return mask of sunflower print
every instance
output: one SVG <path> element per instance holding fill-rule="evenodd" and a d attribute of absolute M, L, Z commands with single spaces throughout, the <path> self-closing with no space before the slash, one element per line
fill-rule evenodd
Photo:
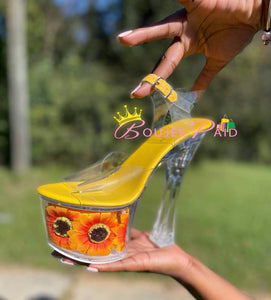
<path fill-rule="evenodd" d="M 127 228 L 129 217 L 129 213 L 121 213 L 123 214 L 119 214 L 119 219 L 120 225 L 115 229 L 114 230 L 115 235 L 116 233 L 116 237 L 114 243 L 117 245 L 116 250 L 121 251 L 122 251 L 125 245 Z"/>
<path fill-rule="evenodd" d="M 66 208 L 54 205 L 49 204 L 45 210 L 46 219 L 46 223 L 50 240 L 57 245 L 63 248 L 70 250 L 70 242 L 68 232 L 72 229 L 73 225 L 73 221 L 79 216 L 79 212 L 73 211 Z"/>
<path fill-rule="evenodd" d="M 78 218 L 75 219 L 73 223 L 73 228 L 68 233 L 70 240 L 70 246 L 72 250 L 78 251 L 83 254 L 87 254 L 91 256 L 104 256 L 109 255 L 112 249 L 122 250 L 125 244 L 126 230 L 128 222 L 129 212 L 128 214 L 125 210 L 124 213 L 108 212 L 99 212 L 81 213 Z"/>

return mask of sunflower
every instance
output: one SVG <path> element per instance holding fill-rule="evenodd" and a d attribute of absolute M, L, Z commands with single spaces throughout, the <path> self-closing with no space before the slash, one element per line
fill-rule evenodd
<path fill-rule="evenodd" d="M 68 232 L 70 239 L 71 243 L 70 245 L 71 249 L 78 251 L 81 253 L 90 255 L 91 256 L 99 255 L 100 256 L 104 256 L 109 255 L 112 249 L 114 249 L 117 244 L 118 240 L 116 239 L 118 234 L 120 233 L 123 235 L 119 228 L 126 225 L 119 223 L 119 219 L 116 213 L 104 212 L 91 212 L 89 213 L 82 213 L 73 223 L 73 229 Z"/>
<path fill-rule="evenodd" d="M 116 250 L 121 251 L 122 251 L 125 245 L 127 228 L 129 217 L 129 213 L 123 213 L 119 216 L 119 220 L 120 224 L 116 230 L 114 230 L 114 232 L 116 235 L 115 241 L 113 242 L 117 245 Z"/>
<path fill-rule="evenodd" d="M 66 208 L 48 204 L 45 210 L 46 214 L 46 220 L 48 232 L 50 238 L 52 242 L 61 247 L 69 250 L 70 248 L 70 243 L 69 238 L 68 231 L 72 229 L 72 224 L 73 220 L 79 216 L 79 213 L 75 211 L 72 211 Z"/>

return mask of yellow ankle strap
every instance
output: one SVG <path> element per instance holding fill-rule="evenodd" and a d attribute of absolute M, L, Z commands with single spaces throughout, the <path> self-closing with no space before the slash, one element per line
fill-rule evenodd
<path fill-rule="evenodd" d="M 153 88 L 163 95 L 163 96 L 171 102 L 173 102 L 177 101 L 177 94 L 176 92 L 171 85 L 166 82 L 162 77 L 158 76 L 155 74 L 150 74 L 143 78 L 142 82 L 147 82 L 153 85 Z"/>

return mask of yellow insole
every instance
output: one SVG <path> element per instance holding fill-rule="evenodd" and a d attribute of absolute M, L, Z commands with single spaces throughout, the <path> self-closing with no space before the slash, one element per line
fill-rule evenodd
<path fill-rule="evenodd" d="M 159 130 L 149 138 L 131 155 L 124 162 L 117 171 L 107 177 L 97 181 L 88 183 L 78 182 L 65 182 L 45 185 L 38 188 L 38 192 L 43 196 L 62 202 L 77 205 L 81 205 L 95 207 L 116 207 L 125 206 L 135 201 L 140 196 L 149 177 L 156 166 L 165 155 L 179 143 L 201 132 L 205 131 L 212 126 L 212 121 L 205 119 L 192 118 L 178 121 L 168 125 Z"/>

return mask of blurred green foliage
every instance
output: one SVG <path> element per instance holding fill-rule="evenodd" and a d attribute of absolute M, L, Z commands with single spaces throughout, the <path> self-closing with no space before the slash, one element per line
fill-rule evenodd
<path fill-rule="evenodd" d="M 144 106 L 145 118 L 149 119 L 151 115 L 151 106 L 148 101 L 129 100 L 129 92 L 138 84 L 142 77 L 150 72 L 171 41 L 163 40 L 132 47 L 125 47 L 116 40 L 117 33 L 129 29 L 148 25 L 163 18 L 182 7 L 177 1 L 160 2 L 157 6 L 157 1 L 149 0 L 130 1 L 126 0 L 112 1 L 104 1 L 103 7 L 98 0 L 93 1 L 83 12 L 69 11 L 64 7 L 57 6 L 52 0 L 48 1 L 44 0 L 39 1 L 29 0 L 28 5 L 28 40 L 31 111 L 32 145 L 33 163 L 40 164 L 55 162 L 82 166 L 119 147 L 113 137 L 113 132 L 116 125 L 112 117 L 125 104 Z M 237 160 L 254 161 L 267 164 L 271 162 L 271 137 L 269 130 L 271 123 L 269 114 L 271 106 L 269 99 L 271 88 L 269 81 L 271 71 L 270 48 L 262 46 L 258 35 L 253 42 L 217 76 L 196 106 L 193 114 L 209 117 L 218 123 L 225 113 L 233 119 L 238 129 L 238 136 L 233 139 L 213 138 L 210 133 L 203 144 L 202 157 L 227 158 Z M 0 41 L 0 164 L 8 164 L 8 111 L 7 107 L 5 34 L 1 33 Z M 197 55 L 183 59 L 180 66 L 170 79 L 175 87 L 191 86 L 205 62 L 203 55 Z M 1 5 L 1 14 L 0 33 L 5 31 L 4 17 L 6 13 Z M 120 145 L 127 149 L 129 145 Z"/>
<path fill-rule="evenodd" d="M 123 90 L 115 86 L 110 85 L 108 77 L 107 70 L 102 68 L 94 62 L 83 66 L 78 56 L 71 55 L 63 60 L 62 64 L 56 69 L 46 59 L 36 64 L 31 70 L 30 76 L 31 80 L 32 112 L 31 120 L 33 125 L 32 128 L 33 158 L 35 162 L 57 161 L 61 163 L 68 163 L 78 165 L 96 159 L 102 152 L 111 150 L 112 138 L 108 133 L 112 131 L 112 127 L 114 121 L 111 115 L 111 110 L 115 103 L 115 99 L 120 97 Z"/>

